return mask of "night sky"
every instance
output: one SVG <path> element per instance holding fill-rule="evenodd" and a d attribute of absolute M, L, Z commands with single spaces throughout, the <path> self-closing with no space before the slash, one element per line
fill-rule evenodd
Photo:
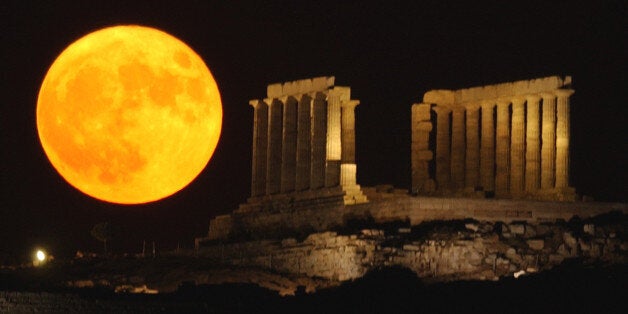
<path fill-rule="evenodd" d="M 72 254 L 77 250 L 100 250 L 100 244 L 88 234 L 94 224 L 106 220 L 121 227 L 123 238 L 111 243 L 113 251 L 140 251 L 142 240 L 155 241 L 160 249 L 193 246 L 193 238 L 206 234 L 210 217 L 232 211 L 249 196 L 252 125 L 252 108 L 247 104 L 250 99 L 265 98 L 266 84 L 334 74 L 337 85 L 352 87 L 352 98 L 362 101 L 356 110 L 358 182 L 363 185 L 389 184 L 408 189 L 410 182 L 410 105 L 421 101 L 423 93 L 432 89 L 455 89 L 556 75 L 573 75 L 571 154 L 571 183 L 581 195 L 589 195 L 600 201 L 627 201 L 626 78 L 626 1 L 549 4 L 543 1 L 515 5 L 501 1 L 462 5 L 438 1 L 383 1 L 374 5 L 361 1 L 284 1 L 258 1 L 253 4 L 235 1 L 106 1 L 59 1 L 4 1 L 0 4 L 2 29 L 2 112 L 0 116 L 1 141 L 0 260 L 10 261 L 21 258 L 38 244 L 58 255 Z M 37 93 L 49 66 L 66 46 L 95 29 L 121 24 L 137 24 L 161 29 L 183 40 L 203 58 L 217 80 L 223 102 L 224 117 L 221 139 L 209 165 L 188 187 L 167 199 L 139 206 L 123 206 L 98 201 L 71 187 L 51 166 L 39 142 L 35 121 Z"/>

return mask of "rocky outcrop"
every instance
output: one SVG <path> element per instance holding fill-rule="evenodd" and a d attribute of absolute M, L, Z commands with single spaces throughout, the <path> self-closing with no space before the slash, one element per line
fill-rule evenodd
<path fill-rule="evenodd" d="M 318 278 L 333 282 L 340 282 L 359 278 L 369 271 L 383 267 L 398 266 L 410 269 L 426 282 L 436 282 L 456 280 L 496 280 L 505 276 L 518 276 L 551 269 L 570 259 L 577 259 L 584 263 L 627 263 L 628 243 L 625 236 L 626 216 L 621 214 L 608 214 L 583 221 L 576 218 L 568 222 L 542 223 L 531 223 L 523 221 L 509 223 L 471 220 L 434 221 L 414 226 L 405 226 L 401 223 L 384 225 L 354 233 L 328 232 L 311 234 L 302 241 L 292 238 L 276 241 L 254 241 L 239 243 L 211 245 L 199 248 L 198 255 L 220 265 L 236 265 L 240 267 L 253 267 L 275 273 Z"/>

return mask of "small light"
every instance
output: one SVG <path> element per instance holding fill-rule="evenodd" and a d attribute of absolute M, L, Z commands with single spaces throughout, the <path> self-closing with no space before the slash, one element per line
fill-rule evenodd
<path fill-rule="evenodd" d="M 39 262 L 43 262 L 46 258 L 46 254 L 41 250 L 38 250 L 36 253 L 36 257 Z"/>

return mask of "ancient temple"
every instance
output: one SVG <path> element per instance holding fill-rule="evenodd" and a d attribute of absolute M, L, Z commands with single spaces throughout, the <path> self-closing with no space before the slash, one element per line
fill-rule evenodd
<path fill-rule="evenodd" d="M 569 186 L 569 97 L 574 91 L 570 89 L 571 77 L 552 76 L 543 78 L 455 90 L 432 90 L 424 93 L 423 102 L 412 106 L 412 192 L 416 194 L 426 194 L 450 196 L 454 195 L 469 196 L 481 194 L 503 198 L 526 198 L 552 200 L 572 200 L 575 196 L 575 190 Z M 430 143 L 431 133 L 435 131 L 435 143 Z"/>
<path fill-rule="evenodd" d="M 287 202 L 294 206 L 295 202 L 317 199 L 339 200 L 346 205 L 363 203 L 367 200 L 356 181 L 357 169 L 355 159 L 355 108 L 359 104 L 359 100 L 351 100 L 350 87 L 334 86 L 335 77 L 319 77 L 268 85 L 266 98 L 249 101 L 254 110 L 251 196 L 242 208 L 246 208 L 252 205 Z"/>

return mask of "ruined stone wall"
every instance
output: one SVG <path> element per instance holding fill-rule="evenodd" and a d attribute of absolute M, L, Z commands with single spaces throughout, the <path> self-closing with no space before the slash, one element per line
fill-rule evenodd
<path fill-rule="evenodd" d="M 375 193 L 366 187 L 364 190 L 372 201 L 368 203 L 349 206 L 331 203 L 313 204 L 309 207 L 295 209 L 290 207 L 251 212 L 236 212 L 228 216 L 221 216 L 211 222 L 208 237 L 197 241 L 220 240 L 278 238 L 340 229 L 354 221 L 371 221 L 377 223 L 396 221 L 406 221 L 413 226 L 425 221 L 461 219 L 471 218 L 488 221 L 524 221 L 537 222 L 563 220 L 567 221 L 574 216 L 585 218 L 615 210 L 628 213 L 628 204 L 612 203 L 566 202 L 548 202 L 500 199 L 475 199 L 424 197 L 413 197 L 392 191 L 388 193 Z"/>
<path fill-rule="evenodd" d="M 439 224 L 425 224 L 414 227 L 402 227 L 394 230 L 366 229 L 354 234 L 346 235 L 330 232 L 312 234 L 302 241 L 292 238 L 276 241 L 256 241 L 241 243 L 214 245 L 199 248 L 199 256 L 212 260 L 218 264 L 260 268 L 286 275 L 303 275 L 335 281 L 341 281 L 359 278 L 369 271 L 380 267 L 401 266 L 410 269 L 425 281 L 444 281 L 465 279 L 480 280 L 495 280 L 504 276 L 515 276 L 547 270 L 559 265 L 566 259 L 578 258 L 587 263 L 626 263 L 628 255 L 628 243 L 621 214 L 616 222 L 611 218 L 602 224 L 592 220 L 563 223 L 534 223 L 518 222 L 514 223 L 466 221 L 457 221 Z"/>
<path fill-rule="evenodd" d="M 220 244 L 208 247 L 202 247 L 199 251 L 199 256 L 213 261 L 220 265 L 232 265 L 244 267 L 257 267 L 287 274 L 304 275 L 310 277 L 317 277 L 341 281 L 358 278 L 364 275 L 369 268 L 362 265 L 365 259 L 370 259 L 375 249 L 374 243 L 363 239 L 359 239 L 357 235 L 349 236 L 339 235 L 335 232 L 313 233 L 300 242 L 293 238 L 289 238 L 279 241 L 264 240 L 229 244 Z"/>

